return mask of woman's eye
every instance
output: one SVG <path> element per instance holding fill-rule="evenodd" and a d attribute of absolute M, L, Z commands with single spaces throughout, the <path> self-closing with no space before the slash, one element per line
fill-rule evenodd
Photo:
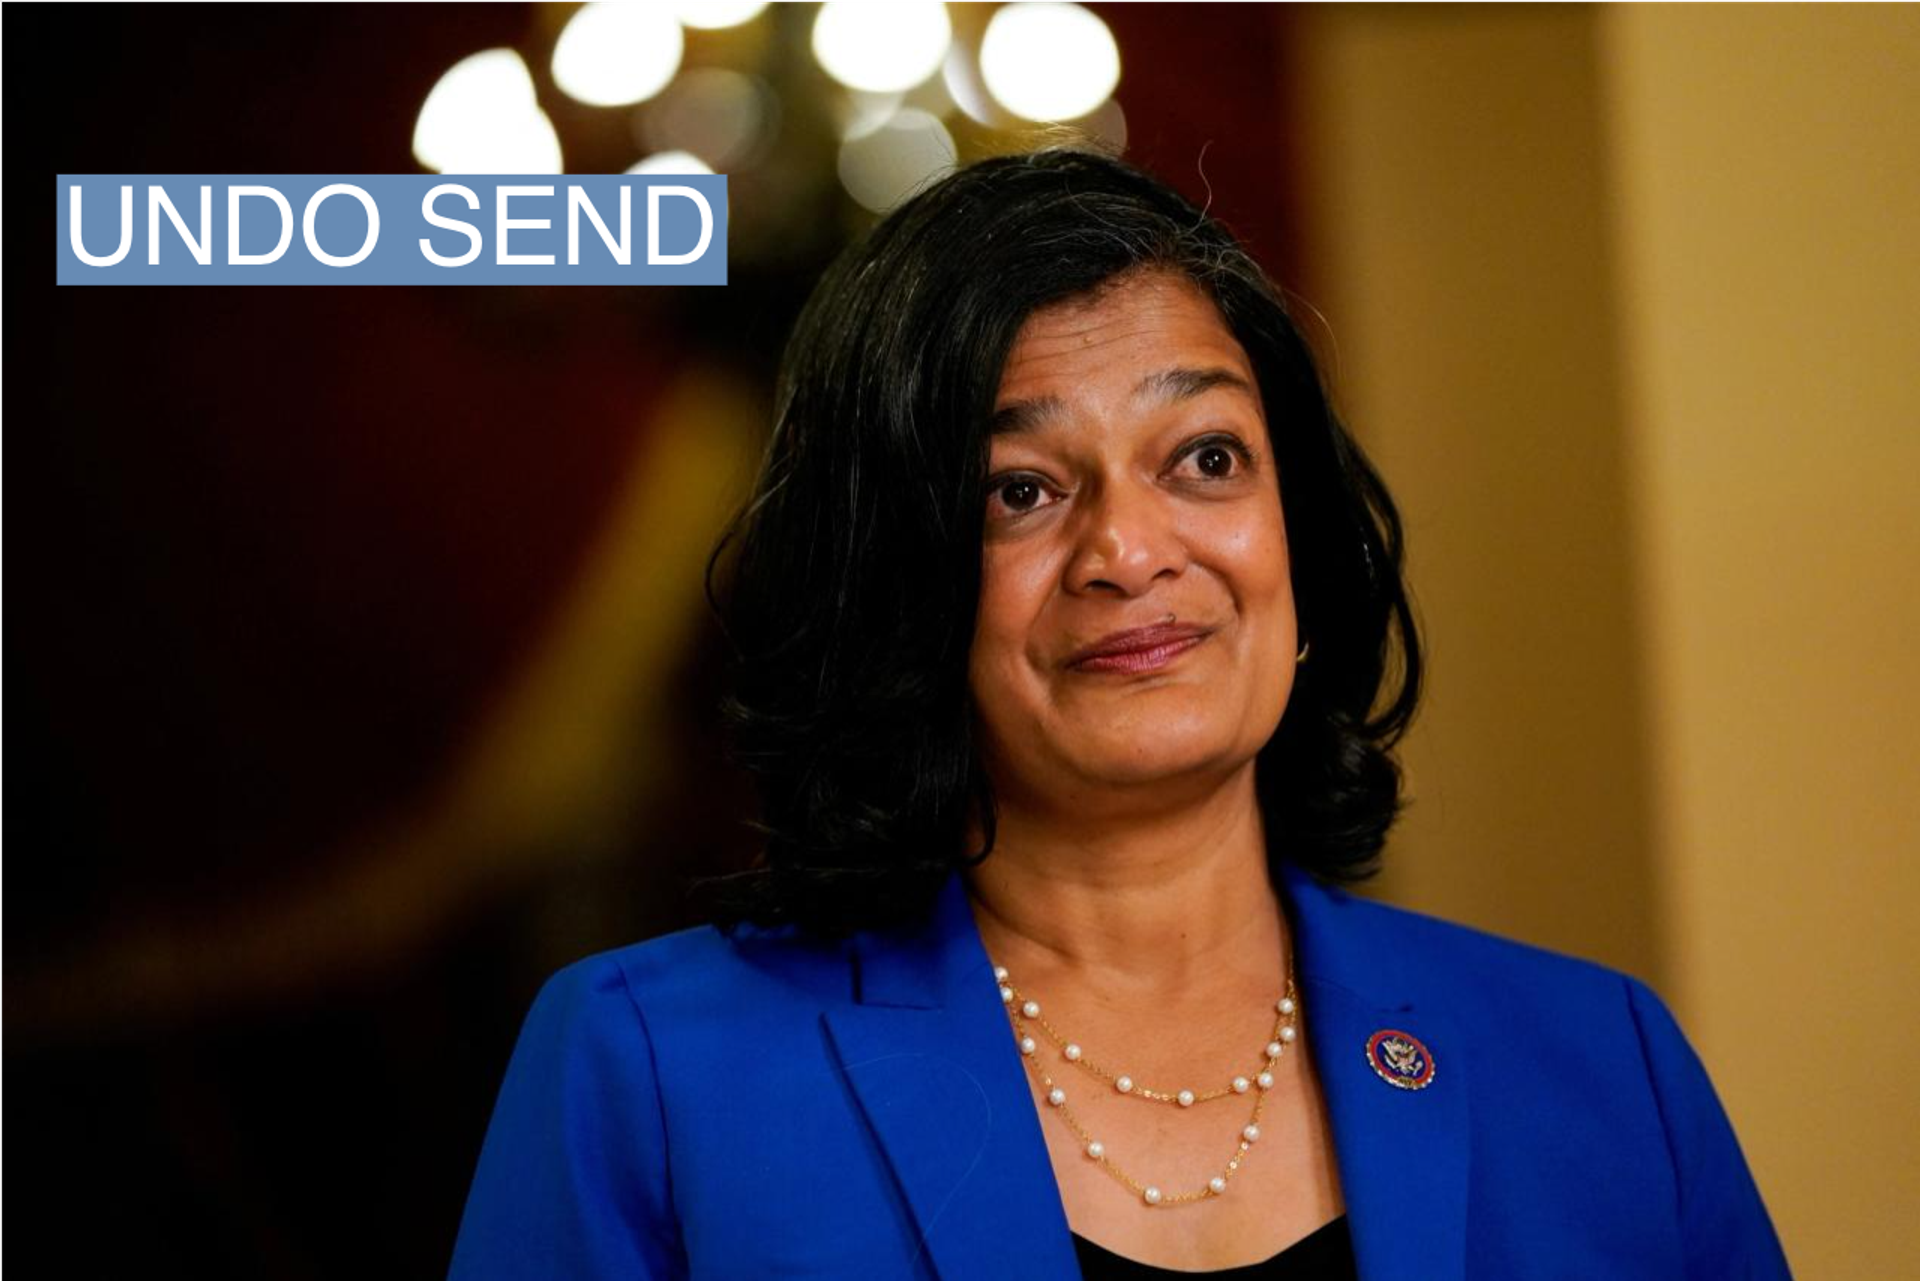
<path fill-rule="evenodd" d="M 1227 447 L 1216 445 L 1207 446 L 1196 452 L 1195 461 L 1202 474 L 1212 477 L 1223 477 L 1231 474 L 1237 464 L 1237 460 Z"/>
<path fill-rule="evenodd" d="M 1228 440 L 1215 440 L 1203 442 L 1189 450 L 1179 462 L 1182 467 L 1190 468 L 1205 480 L 1223 480 L 1235 477 L 1250 462 L 1246 450 L 1236 442 Z"/>
<path fill-rule="evenodd" d="M 1004 513 L 1017 515 L 1028 513 L 1048 504 L 1052 497 L 1043 483 L 1031 476 L 1012 476 L 993 482 L 989 488 L 990 505 Z"/>

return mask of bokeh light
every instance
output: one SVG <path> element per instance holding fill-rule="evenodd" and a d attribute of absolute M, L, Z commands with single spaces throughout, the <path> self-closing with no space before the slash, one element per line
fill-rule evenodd
<path fill-rule="evenodd" d="M 849 88 L 876 93 L 901 92 L 921 83 L 940 69 L 952 39 L 951 24 L 944 5 L 934 0 L 828 0 L 820 9 L 813 28 L 812 43 L 815 56 L 830 76 Z"/>
<path fill-rule="evenodd" d="M 943 63 L 942 76 L 947 92 L 961 111 L 978 123 L 991 125 L 995 123 L 998 112 L 980 76 L 977 61 L 963 42 L 955 41 Z"/>
<path fill-rule="evenodd" d="M 769 140 L 778 112 L 777 101 L 768 86 L 756 77 L 723 68 L 698 68 L 684 72 L 636 116 L 635 139 L 647 151 L 683 151 L 698 155 L 721 171 L 752 161 Z"/>
<path fill-rule="evenodd" d="M 840 147 L 838 173 L 849 194 L 866 209 L 884 213 L 936 177 L 952 169 L 958 156 L 954 141 L 939 119 L 919 109 L 903 108 L 872 130 L 848 138 Z"/>
<path fill-rule="evenodd" d="M 873 131 L 897 114 L 904 104 L 904 95 L 897 93 L 880 94 L 849 90 L 834 107 L 841 139 L 855 138 Z"/>
<path fill-rule="evenodd" d="M 664 151 L 647 156 L 627 169 L 627 174 L 712 174 L 715 170 L 699 157 L 687 151 Z"/>
<path fill-rule="evenodd" d="M 624 106 L 644 101 L 663 90 L 679 69 L 685 44 L 679 21 L 669 8 L 655 3 L 623 3 L 618 0 L 597 0 L 582 7 L 569 20 L 554 47 L 551 67 L 555 85 L 574 99 L 592 106 Z"/>
<path fill-rule="evenodd" d="M 444 173 L 545 174 L 562 172 L 561 145 L 549 118 L 539 106 L 530 70 L 517 52 L 502 47 L 467 56 L 443 74 L 425 100 L 414 128 L 412 152 L 422 167 Z"/>
<path fill-rule="evenodd" d="M 673 0 L 673 8 L 680 22 L 689 27 L 701 29 L 720 29 L 742 24 L 759 15 L 767 6 L 767 0 Z"/>
<path fill-rule="evenodd" d="M 1066 121 L 1089 115 L 1113 92 L 1120 75 L 1119 51 L 1111 31 L 1097 15 L 1077 4 L 1038 0 L 1007 5 L 994 14 L 982 40 L 979 60 L 981 76 L 993 97 L 1014 114 L 1036 121 Z"/>

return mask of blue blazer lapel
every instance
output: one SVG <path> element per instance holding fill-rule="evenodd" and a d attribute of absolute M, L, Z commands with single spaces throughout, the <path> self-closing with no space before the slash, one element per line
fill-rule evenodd
<path fill-rule="evenodd" d="M 1293 916 L 1296 966 L 1301 988 L 1303 1029 L 1326 1097 L 1359 1277 L 1373 1279 L 1409 1275 L 1452 1281 L 1464 1278 L 1469 1140 L 1467 1048 L 1443 1014 L 1395 999 L 1391 958 L 1379 950 L 1390 945 L 1355 919 L 1351 904 L 1289 865 L 1283 877 Z M 1411 1033 L 1431 1049 L 1434 1071 L 1430 1084 L 1419 1090 L 1402 1089 L 1380 1078 L 1368 1060 L 1368 1041 L 1384 1028 Z"/>
<path fill-rule="evenodd" d="M 909 1270 L 917 1275 L 931 1268 L 944 1281 L 1007 1277 L 1076 1279 L 1080 1275 L 1071 1236 L 1026 1080 L 969 907 L 963 880 L 955 874 L 941 892 L 930 928 L 856 936 L 856 1003 L 823 1015 L 843 1072 L 901 1189 L 917 1235 Z M 1463 1281 L 1469 1141 L 1467 1048 L 1444 1015 L 1397 997 L 1388 943 L 1355 919 L 1352 903 L 1290 866 L 1283 869 L 1283 895 L 1291 913 L 1305 1036 L 1326 1097 L 1359 1275 L 1367 1281 L 1414 1275 L 1439 1281 Z M 1367 1041 L 1383 1028 L 1411 1033 L 1431 1048 L 1436 1068 L 1431 1085 L 1413 1092 L 1383 1082 L 1368 1063 Z"/>
<path fill-rule="evenodd" d="M 856 936 L 856 1003 L 823 1015 L 842 1070 L 902 1191 L 918 1238 L 906 1266 L 914 1276 L 932 1269 L 943 1281 L 1019 1277 L 1076 1281 L 1080 1275 L 1056 1181 L 993 975 L 971 915 L 963 880 L 955 874 L 941 891 L 929 929 Z M 877 1260 L 881 1274 L 895 1275 L 896 1261 Z"/>

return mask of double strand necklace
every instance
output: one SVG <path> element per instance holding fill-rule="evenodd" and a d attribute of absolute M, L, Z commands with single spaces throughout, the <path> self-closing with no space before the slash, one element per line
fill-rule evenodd
<path fill-rule="evenodd" d="M 1160 1091 L 1137 1083 L 1131 1075 L 1111 1071 L 1087 1058 L 1080 1045 L 1064 1036 L 1043 1016 L 1040 1003 L 1022 995 L 1004 966 L 996 966 L 994 972 L 1022 1058 L 1039 1082 L 1048 1103 L 1076 1137 L 1086 1155 L 1148 1207 L 1196 1202 L 1224 1194 L 1260 1135 L 1259 1124 L 1266 1094 L 1274 1087 L 1277 1062 L 1297 1038 L 1298 1001 L 1290 966 L 1284 995 L 1275 1002 L 1276 1022 L 1254 1075 L 1237 1075 L 1226 1085 L 1202 1091 L 1187 1089 Z M 1037 1029 L 1054 1047 L 1063 1061 L 1103 1081 L 1122 1097 L 1183 1108 L 1234 1095 L 1253 1095 L 1251 1115 L 1240 1132 L 1236 1150 L 1223 1169 L 1199 1189 L 1170 1193 L 1131 1175 L 1114 1162 L 1103 1143 L 1091 1135 L 1067 1106 L 1068 1094 L 1043 1065 L 1040 1040 L 1032 1033 Z"/>

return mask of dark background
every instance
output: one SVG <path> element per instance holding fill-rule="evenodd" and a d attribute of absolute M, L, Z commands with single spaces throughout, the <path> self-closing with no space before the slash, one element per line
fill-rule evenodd
<path fill-rule="evenodd" d="M 704 620 L 679 633 L 650 700 L 606 715 L 653 718 L 647 735 L 673 749 L 634 756 L 632 799 L 587 839 L 565 827 L 439 845 L 440 860 L 394 871 L 391 834 L 446 807 L 450 773 L 493 719 L 587 565 L 681 370 L 698 363 L 764 408 L 780 343 L 813 278 L 846 237 L 870 220 L 824 175 L 780 188 L 754 254 L 737 254 L 725 290 L 52 287 L 56 173 L 417 173 L 408 142 L 420 103 L 448 65 L 489 46 L 518 47 L 538 73 L 563 15 L 520 5 L 14 7 L 4 11 L 6 183 L 5 390 L 9 602 L 5 881 L 7 1260 L 25 1275 L 428 1276 L 443 1273 L 493 1097 L 522 1014 L 543 977 L 578 956 L 697 921 L 686 882 L 751 856 L 747 798 L 717 742 L 715 646 Z M 1284 78 L 1287 14 L 1264 6 L 1096 6 L 1120 40 L 1129 155 L 1213 207 L 1285 279 L 1294 242 Z M 563 102 L 541 83 L 572 168 L 626 165 L 605 115 Z M 774 150 L 792 168 L 819 151 L 817 104 L 791 101 Z M 774 6 L 768 39 L 802 49 L 812 6 Z M 732 179 L 736 212 L 773 186 L 743 171 Z"/>

